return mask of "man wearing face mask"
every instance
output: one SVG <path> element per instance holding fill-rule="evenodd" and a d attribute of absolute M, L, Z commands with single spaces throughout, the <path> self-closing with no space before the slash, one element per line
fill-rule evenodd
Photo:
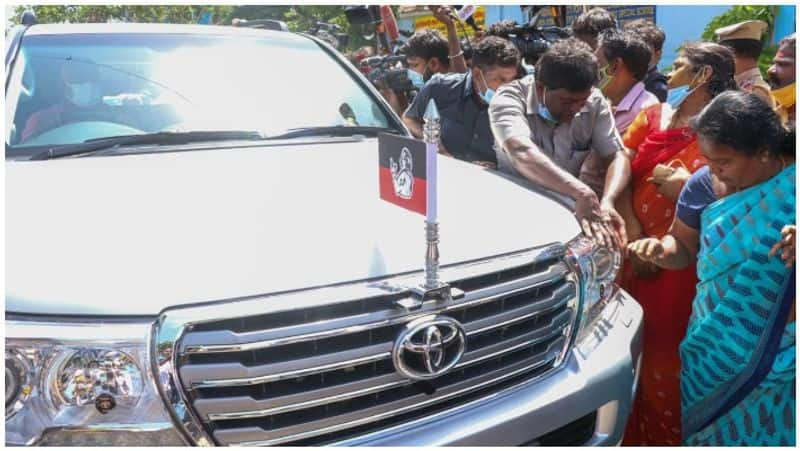
<path fill-rule="evenodd" d="M 482 39 L 474 45 L 471 70 L 463 74 L 448 74 L 436 75 L 425 85 L 403 116 L 403 121 L 417 139 L 422 137 L 423 115 L 430 99 L 434 100 L 441 116 L 441 133 L 440 152 L 453 157 L 491 168 L 496 167 L 496 158 L 494 148 L 494 140 L 489 122 L 488 107 L 496 89 L 516 78 L 519 61 L 519 52 L 513 44 L 506 40 L 494 36 L 490 36 Z"/>
<path fill-rule="evenodd" d="M 102 96 L 99 73 L 95 65 L 89 62 L 75 62 L 66 62 L 61 69 L 62 90 L 63 96 L 61 101 L 42 110 L 33 113 L 27 121 L 20 136 L 22 142 L 39 134 L 75 120 L 79 116 L 85 120 L 84 116 L 99 108 L 103 109 Z M 96 120 L 102 120 L 104 112 L 98 112 Z"/>
<path fill-rule="evenodd" d="M 424 85 L 434 74 L 441 73 L 446 73 L 450 71 L 449 54 L 449 48 L 448 43 L 437 30 L 431 29 L 426 29 L 416 33 L 408 40 L 403 49 L 409 69 L 408 74 L 410 80 L 416 89 L 421 89 Z"/>
<path fill-rule="evenodd" d="M 658 98 L 653 94 L 647 91 L 642 81 L 646 76 L 651 55 L 651 50 L 647 43 L 633 33 L 614 28 L 601 31 L 598 37 L 598 47 L 595 52 L 600 68 L 600 80 L 597 85 L 611 104 L 612 111 L 617 129 L 621 137 L 642 109 L 659 103 Z M 605 179 L 607 175 L 607 163 L 595 152 L 588 156 L 581 169 L 580 179 L 589 185 L 598 195 L 602 195 Z"/>
<path fill-rule="evenodd" d="M 575 200 L 576 215 L 585 234 L 596 238 L 601 245 L 622 245 L 626 242 L 624 223 L 614 207 L 616 198 L 629 181 L 630 165 L 620 137 L 615 127 L 611 109 L 601 92 L 593 86 L 599 77 L 597 60 L 589 46 L 573 38 L 556 42 L 542 55 L 533 74 L 502 87 L 489 107 L 490 120 L 494 135 L 501 149 L 497 153 L 499 168 L 513 175 L 520 176 L 544 188 L 570 197 Z M 582 164 L 590 152 L 596 152 L 609 170 L 601 201 L 593 189 L 578 178 Z"/>
<path fill-rule="evenodd" d="M 776 110 L 781 117 L 785 125 L 790 125 L 795 123 L 795 116 L 796 112 L 795 101 L 796 95 L 795 76 L 796 70 L 795 47 L 795 34 L 793 33 L 780 41 L 778 50 L 773 60 L 773 64 L 768 70 L 768 81 L 772 89 L 771 93 L 777 105 Z"/>
<path fill-rule="evenodd" d="M 651 54 L 648 44 L 630 31 L 623 31 L 615 28 L 605 30 L 599 34 L 598 48 L 595 53 L 600 67 L 600 79 L 598 86 L 611 104 L 617 129 L 622 136 L 641 110 L 649 106 L 659 103 L 658 98 L 646 90 L 643 81 L 647 73 Z"/>

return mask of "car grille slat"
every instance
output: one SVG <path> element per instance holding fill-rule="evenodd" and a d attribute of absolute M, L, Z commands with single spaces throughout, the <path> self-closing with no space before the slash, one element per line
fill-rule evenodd
<path fill-rule="evenodd" d="M 550 285 L 562 281 L 569 272 L 567 266 L 560 262 L 548 268 L 544 272 L 538 273 L 516 280 L 502 283 L 502 284 L 483 287 L 467 293 L 467 299 L 461 302 L 449 306 L 444 310 L 446 311 L 493 302 L 499 297 L 508 296 L 521 293 L 532 289 Z"/>
<path fill-rule="evenodd" d="M 557 317 L 553 318 L 548 327 L 530 332 L 523 335 L 517 336 L 512 339 L 502 341 L 495 344 L 483 347 L 477 350 L 466 353 L 456 368 L 472 365 L 477 362 L 491 358 L 503 353 L 510 352 L 521 346 L 531 346 L 537 343 L 559 337 L 563 328 L 571 319 L 568 311 L 563 311 Z"/>
<path fill-rule="evenodd" d="M 468 288 L 464 297 L 444 303 L 431 299 L 410 310 L 396 302 L 409 297 L 407 278 L 371 283 L 352 292 L 371 294 L 361 303 L 339 285 L 329 292 L 342 296 L 324 304 L 321 292 L 310 292 L 311 310 L 304 313 L 300 293 L 291 293 L 274 313 L 256 313 L 248 317 L 215 319 L 209 318 L 187 322 L 182 338 L 175 343 L 177 372 L 191 408 L 216 443 L 250 445 L 330 443 L 371 427 L 383 427 L 417 412 L 436 412 L 468 401 L 474 392 L 485 396 L 506 386 L 541 377 L 559 366 L 571 338 L 578 307 L 578 280 L 563 259 L 563 245 L 547 250 L 538 249 L 466 265 L 442 269 L 442 277 L 453 285 Z M 397 338 L 410 321 L 440 315 L 461 323 L 466 333 L 466 352 L 450 371 L 429 381 L 412 381 L 395 369 L 392 353 Z M 393 293 L 382 297 L 374 291 L 376 286 L 384 286 Z M 286 310 L 285 305 L 294 305 L 297 311 Z M 249 300 L 247 304 L 257 308 L 258 304 Z"/>
<path fill-rule="evenodd" d="M 183 380 L 193 387 L 233 386 L 240 385 L 253 385 L 315 373 L 350 367 L 390 358 L 392 343 L 383 343 L 378 345 L 332 354 L 327 354 L 317 358 L 294 360 L 249 368 L 238 363 L 211 365 L 188 365 L 181 368 L 180 373 Z M 207 375 L 214 375 L 214 379 L 206 379 Z"/>
<path fill-rule="evenodd" d="M 335 336 L 345 333 L 353 333 L 408 322 L 421 315 L 408 316 L 392 312 L 380 312 L 376 314 L 352 316 L 329 321 L 320 322 L 317 326 L 324 330 L 309 331 L 312 325 L 305 325 L 247 333 L 236 333 L 231 331 L 189 332 L 181 342 L 182 353 L 189 354 L 240 352 L 266 348 Z M 553 265 L 544 272 L 474 292 L 468 300 L 446 307 L 445 311 L 491 302 L 499 295 L 512 294 L 551 284 L 560 280 L 568 273 L 566 265 L 562 263 Z M 334 327 L 341 324 L 346 326 Z"/>
<path fill-rule="evenodd" d="M 465 324 L 466 333 L 469 335 L 484 333 L 491 330 L 504 327 L 509 325 L 555 309 L 567 303 L 574 294 L 574 288 L 567 284 L 560 287 L 545 299 L 537 300 L 528 305 L 496 315 L 491 316 L 483 319 Z M 530 294 L 533 299 L 533 293 Z"/>
<path fill-rule="evenodd" d="M 422 394 L 392 402 L 375 408 L 358 409 L 354 412 L 288 427 L 272 429 L 254 426 L 215 430 L 214 437 L 224 445 L 276 445 L 302 439 L 311 436 L 349 428 L 363 423 L 401 414 L 411 409 L 447 399 L 466 391 L 479 389 L 485 385 L 511 378 L 522 372 L 529 371 L 542 366 L 556 357 L 553 355 L 559 351 L 564 339 L 563 338 L 545 351 L 532 357 L 523 360 L 513 365 L 486 373 L 480 377 L 444 387 L 432 397 Z"/>
<path fill-rule="evenodd" d="M 257 400 L 250 397 L 242 397 L 207 399 L 198 399 L 194 406 L 203 417 L 215 420 L 266 416 L 294 410 L 300 410 L 364 395 L 410 383 L 410 381 L 395 373 L 372 378 L 352 383 L 343 384 L 316 390 L 303 392 L 296 394 L 262 400 Z"/>
<path fill-rule="evenodd" d="M 183 342 L 184 354 L 194 354 L 248 351 L 338 336 L 344 333 L 353 333 L 407 322 L 407 318 L 394 312 L 381 312 L 377 314 L 361 315 L 320 322 L 316 324 L 298 326 L 260 332 L 238 333 L 230 331 L 188 333 Z"/>

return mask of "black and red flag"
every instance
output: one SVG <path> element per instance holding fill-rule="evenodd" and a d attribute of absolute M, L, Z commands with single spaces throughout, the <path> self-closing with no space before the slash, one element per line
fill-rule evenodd
<path fill-rule="evenodd" d="M 422 141 L 390 134 L 379 134 L 379 186 L 380 198 L 384 200 L 423 215 L 427 215 L 427 182 L 426 144 Z"/>

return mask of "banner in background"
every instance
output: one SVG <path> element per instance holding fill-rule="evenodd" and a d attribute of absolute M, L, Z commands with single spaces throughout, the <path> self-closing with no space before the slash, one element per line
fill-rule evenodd
<path fill-rule="evenodd" d="M 587 10 L 596 7 L 604 8 L 614 15 L 619 25 L 623 25 L 631 21 L 639 19 L 645 19 L 655 23 L 656 21 L 656 5 L 651 5 L 647 6 L 643 5 L 636 6 L 634 5 L 630 6 L 610 5 L 606 6 L 600 5 L 587 6 Z M 567 5 L 567 18 L 566 25 L 570 27 L 572 23 L 583 11 L 583 7 L 579 5 Z M 539 21 L 539 26 L 555 26 L 553 19 L 548 8 L 546 8 Z"/>
<path fill-rule="evenodd" d="M 414 19 L 414 27 L 415 31 L 430 28 L 438 30 L 442 35 L 446 35 L 446 26 L 431 14 L 426 14 L 424 15 L 416 16 Z M 475 9 L 473 17 L 477 25 L 481 28 L 485 28 L 485 24 L 486 12 L 484 7 L 478 5 Z M 461 25 L 457 24 L 456 25 L 457 30 L 460 37 L 465 32 L 468 36 L 472 36 L 474 34 L 474 30 L 468 25 L 462 22 Z M 463 31 L 461 26 L 463 24 Z"/>

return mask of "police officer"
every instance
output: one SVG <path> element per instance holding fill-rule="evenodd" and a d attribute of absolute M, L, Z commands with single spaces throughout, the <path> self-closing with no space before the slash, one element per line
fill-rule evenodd
<path fill-rule="evenodd" d="M 739 88 L 747 92 L 751 92 L 766 101 L 770 106 L 774 108 L 774 101 L 770 93 L 770 87 L 763 79 L 758 67 L 758 59 L 763 49 L 762 35 L 768 24 L 759 20 L 750 20 L 717 29 L 715 33 L 720 44 L 731 48 L 735 56 L 735 80 Z"/>
<path fill-rule="evenodd" d="M 519 53 L 515 46 L 507 40 L 492 35 L 481 40 L 474 46 L 471 69 L 467 73 L 434 75 L 425 85 L 403 116 L 403 121 L 417 139 L 422 137 L 423 116 L 430 99 L 434 100 L 441 116 L 441 132 L 440 153 L 487 167 L 496 168 L 497 162 L 494 147 L 494 140 L 489 122 L 488 107 L 494 93 L 500 86 L 516 79 L 519 62 Z"/>

